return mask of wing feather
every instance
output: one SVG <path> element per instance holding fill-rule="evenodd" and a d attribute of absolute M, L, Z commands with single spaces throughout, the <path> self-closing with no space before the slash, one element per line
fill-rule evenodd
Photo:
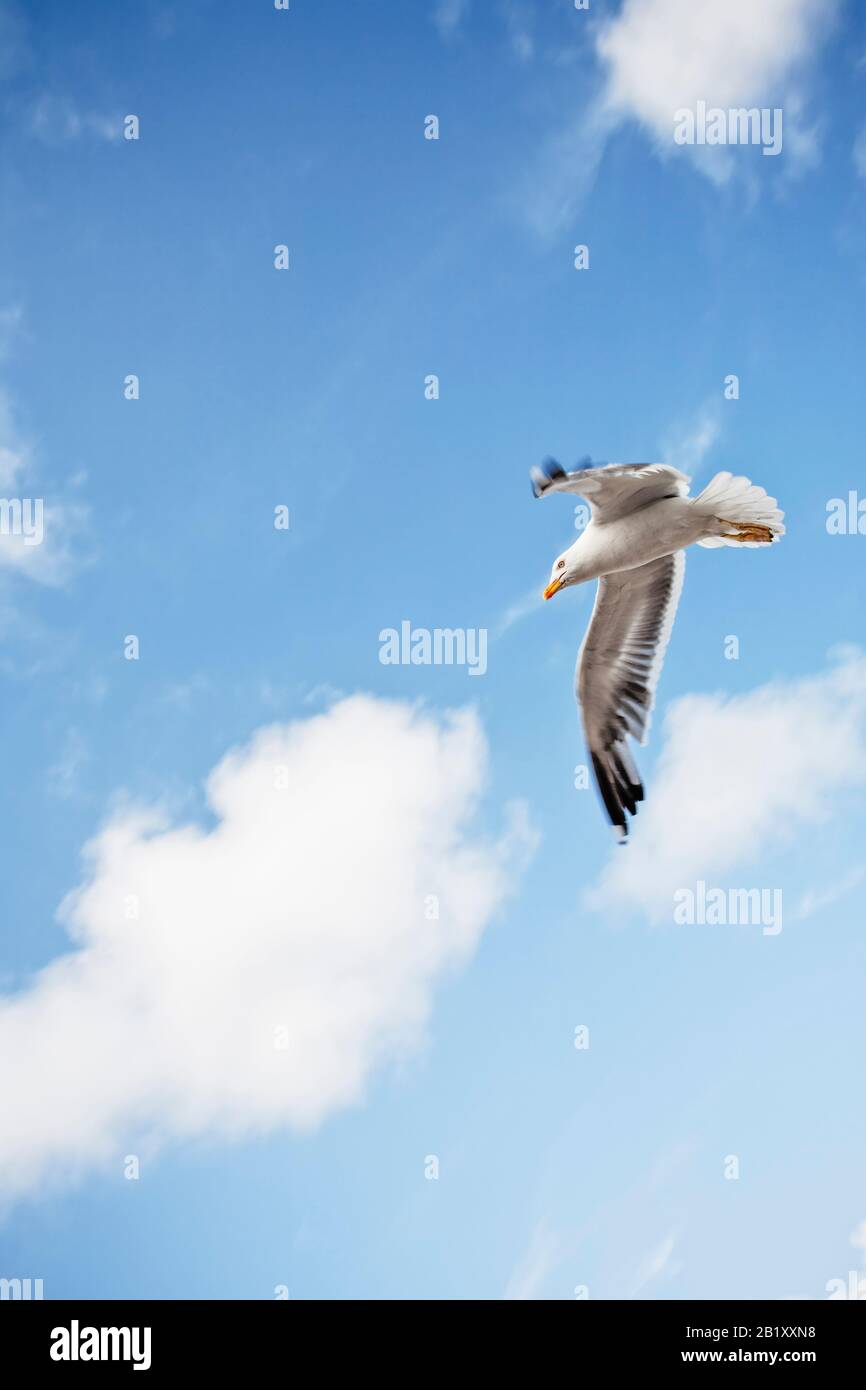
<path fill-rule="evenodd" d="M 611 464 L 583 467 L 568 473 L 554 459 L 547 459 L 542 468 L 533 468 L 530 474 L 534 496 L 541 497 L 551 492 L 566 492 L 584 497 L 589 503 L 594 521 L 609 522 L 665 497 L 688 495 L 690 479 L 672 466 L 660 463 Z"/>
<path fill-rule="evenodd" d="M 590 624 L 578 657 L 576 691 L 597 786 L 609 818 L 623 841 L 629 832 L 626 814 L 636 815 L 637 803 L 644 799 L 644 790 L 626 741 L 628 734 L 644 744 L 647 738 L 657 682 L 673 623 L 684 577 L 685 555 L 680 551 L 627 571 L 618 572 L 600 579 Z"/>

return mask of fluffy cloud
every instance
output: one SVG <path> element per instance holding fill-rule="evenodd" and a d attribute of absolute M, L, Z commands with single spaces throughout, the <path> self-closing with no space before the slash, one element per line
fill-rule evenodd
<path fill-rule="evenodd" d="M 742 106 L 783 107 L 785 149 L 799 157 L 811 150 L 814 139 L 803 119 L 805 68 L 828 30 L 836 7 L 833 0 L 818 15 L 811 0 L 678 0 L 626 0 L 618 17 L 599 32 L 596 48 L 606 73 L 605 106 L 618 116 L 636 119 L 650 134 L 661 151 L 671 152 L 675 112 L 681 108 L 694 109 L 699 100 L 724 109 Z M 711 176 L 724 180 L 733 170 L 731 152 L 713 146 L 691 150 Z"/>
<path fill-rule="evenodd" d="M 809 69 L 836 16 L 837 0 L 827 0 L 818 16 L 811 0 L 635 0 L 625 0 L 617 15 L 594 29 L 594 53 L 600 69 L 599 91 L 545 144 L 519 189 L 522 213 L 542 236 L 558 235 L 585 198 L 596 177 L 608 140 L 626 121 L 637 121 L 662 157 L 683 153 L 714 181 L 724 183 L 738 168 L 756 170 L 748 152 L 720 146 L 674 144 L 675 112 L 695 108 L 698 100 L 719 108 L 782 107 L 783 160 L 788 171 L 805 167 L 817 154 L 817 133 L 807 114 Z M 759 163 L 772 166 L 779 161 L 761 158 Z"/>
<path fill-rule="evenodd" d="M 672 704 L 664 725 L 664 746 L 629 847 L 610 860 L 588 899 L 594 907 L 635 909 L 656 918 L 671 913 L 673 892 L 700 879 L 710 882 L 733 867 L 758 863 L 761 854 L 783 843 L 788 833 L 826 821 L 844 792 L 866 782 L 866 656 L 850 650 L 839 654 L 835 664 L 822 674 L 794 682 L 770 683 L 742 696 L 689 695 Z"/>
<path fill-rule="evenodd" d="M 476 717 L 465 712 L 440 721 L 404 705 L 357 695 L 310 719 L 266 728 L 219 763 L 206 784 L 213 826 L 169 825 L 152 812 L 128 812 L 111 819 L 87 850 L 87 877 L 60 909 L 75 946 L 0 1005 L 0 1092 L 4 1114 L 15 1119 L 0 1132 L 0 1188 L 16 1192 L 145 1150 L 161 1140 L 204 1134 L 227 1137 L 284 1126 L 311 1129 L 333 1112 L 361 1101 L 373 1069 L 412 1050 L 423 1039 L 434 985 L 448 970 L 467 961 L 510 888 L 533 839 L 519 806 L 502 838 L 489 844 L 468 826 L 485 775 L 486 747 Z"/>

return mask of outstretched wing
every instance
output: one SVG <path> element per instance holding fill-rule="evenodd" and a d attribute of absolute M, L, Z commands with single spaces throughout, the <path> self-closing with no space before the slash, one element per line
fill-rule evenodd
<path fill-rule="evenodd" d="M 597 786 L 610 820 L 624 842 L 628 833 L 627 812 L 635 816 L 638 802 L 644 799 L 644 790 L 626 740 L 629 734 L 643 743 L 647 738 L 656 685 L 676 612 L 685 569 L 685 555 L 682 550 L 632 569 L 600 578 L 591 621 L 577 660 L 576 691 Z"/>
<path fill-rule="evenodd" d="M 552 492 L 568 492 L 584 497 L 589 502 L 594 521 L 609 522 L 663 498 L 687 495 L 691 479 L 671 466 L 660 463 L 607 464 L 596 467 L 582 467 L 568 474 L 554 459 L 548 459 L 541 468 L 533 468 L 530 473 L 534 496 L 540 497 Z"/>

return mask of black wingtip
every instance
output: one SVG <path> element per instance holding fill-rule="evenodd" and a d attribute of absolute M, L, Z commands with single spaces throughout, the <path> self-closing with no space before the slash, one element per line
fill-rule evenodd
<path fill-rule="evenodd" d="M 591 752 L 591 759 L 597 785 L 605 809 L 615 832 L 623 843 L 628 834 L 627 821 L 619 792 L 607 769 L 598 756 Z"/>
<path fill-rule="evenodd" d="M 532 467 L 530 471 L 530 479 L 533 496 L 537 498 L 542 496 L 549 486 L 560 479 L 567 477 L 565 469 L 553 457 L 546 457 L 540 467 Z"/>
<path fill-rule="evenodd" d="M 533 467 L 530 471 L 532 490 L 535 497 L 541 496 L 548 486 L 568 477 L 569 473 L 553 456 L 546 456 L 539 467 Z M 598 462 L 593 460 L 589 455 L 586 455 L 575 464 L 575 471 L 589 470 L 601 466 Z"/>
<path fill-rule="evenodd" d="M 555 458 L 548 456 L 543 461 L 541 467 L 544 474 L 551 482 L 567 476 L 566 471 L 562 466 Z"/>

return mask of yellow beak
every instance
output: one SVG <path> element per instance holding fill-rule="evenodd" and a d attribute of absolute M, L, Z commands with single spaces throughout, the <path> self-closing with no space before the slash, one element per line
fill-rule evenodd
<path fill-rule="evenodd" d="M 546 600 L 550 599 L 558 590 L 562 585 L 562 579 L 558 576 L 546 588 L 543 593 L 543 598 Z"/>

